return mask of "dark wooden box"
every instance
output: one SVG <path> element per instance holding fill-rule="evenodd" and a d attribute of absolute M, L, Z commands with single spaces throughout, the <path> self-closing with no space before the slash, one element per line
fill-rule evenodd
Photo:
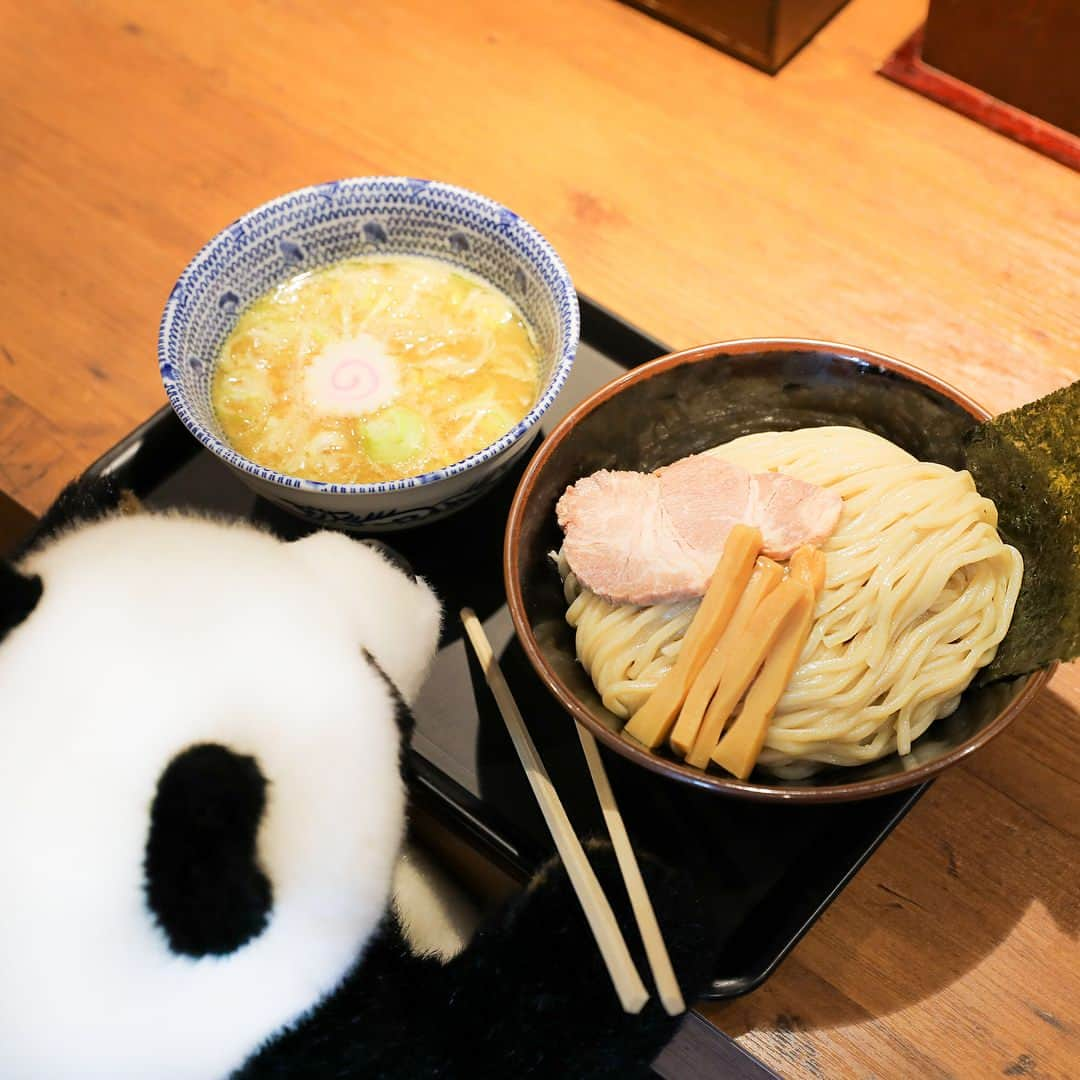
<path fill-rule="evenodd" d="M 653 15 L 772 74 L 777 72 L 848 0 L 624 0 L 632 5 Z"/>
<path fill-rule="evenodd" d="M 1080 0 L 930 0 L 921 57 L 928 64 L 1029 113 L 1074 134 L 1080 134 Z"/>

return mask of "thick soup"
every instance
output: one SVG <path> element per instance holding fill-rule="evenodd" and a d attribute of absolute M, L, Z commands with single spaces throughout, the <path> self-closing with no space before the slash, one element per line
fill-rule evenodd
<path fill-rule="evenodd" d="M 340 483 L 368 483 L 411 477 L 459 461 L 495 441 L 526 415 L 538 395 L 538 352 L 529 328 L 515 304 L 491 284 L 437 260 L 408 255 L 354 259 L 298 276 L 261 297 L 243 313 L 216 360 L 211 399 L 226 438 L 240 453 L 261 465 L 289 475 Z"/>

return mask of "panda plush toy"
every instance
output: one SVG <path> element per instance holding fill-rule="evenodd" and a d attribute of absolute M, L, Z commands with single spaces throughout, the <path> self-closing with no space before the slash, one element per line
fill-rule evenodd
<path fill-rule="evenodd" d="M 408 806 L 401 747 L 411 732 L 409 708 L 438 644 L 441 614 L 437 597 L 382 547 L 324 531 L 288 544 L 249 525 L 177 514 L 123 513 L 109 485 L 80 483 L 66 491 L 26 547 L 0 565 L 0 859 L 5 871 L 0 897 L 0 1077 L 12 1078 L 535 1077 L 642 1077 L 677 1025 L 652 1000 L 638 1017 L 622 1014 L 573 892 L 556 861 L 473 933 L 443 890 L 421 889 L 402 856 Z M 647 858 L 643 866 L 686 997 L 704 986 L 709 972 L 707 916 L 680 875 Z M 610 853 L 600 844 L 591 856 L 624 927 L 632 927 Z"/>

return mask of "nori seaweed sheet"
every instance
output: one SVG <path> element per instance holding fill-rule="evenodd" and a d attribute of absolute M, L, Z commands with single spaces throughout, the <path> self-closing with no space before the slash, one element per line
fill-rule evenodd
<path fill-rule="evenodd" d="M 1080 381 L 971 429 L 964 437 L 964 455 L 979 492 L 995 501 L 999 515 L 999 529 L 1005 540 L 1018 548 L 1024 558 L 1024 576 L 1011 625 L 992 664 L 983 671 L 986 680 L 1028 673 L 1055 660 L 1068 660 L 1080 655 L 1080 385 Z"/>

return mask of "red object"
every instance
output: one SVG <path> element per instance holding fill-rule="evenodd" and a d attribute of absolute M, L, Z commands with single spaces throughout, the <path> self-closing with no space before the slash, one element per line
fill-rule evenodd
<path fill-rule="evenodd" d="M 892 54 L 878 72 L 885 77 L 1074 169 L 1080 171 L 1080 138 L 1046 121 L 1034 116 L 926 63 L 922 57 L 924 28 L 920 27 Z"/>
<path fill-rule="evenodd" d="M 1080 49 L 1080 4 L 1075 0 L 930 0 L 921 53 L 925 63 L 1076 136 L 1080 136 L 1080 70 L 1076 62 Z"/>

